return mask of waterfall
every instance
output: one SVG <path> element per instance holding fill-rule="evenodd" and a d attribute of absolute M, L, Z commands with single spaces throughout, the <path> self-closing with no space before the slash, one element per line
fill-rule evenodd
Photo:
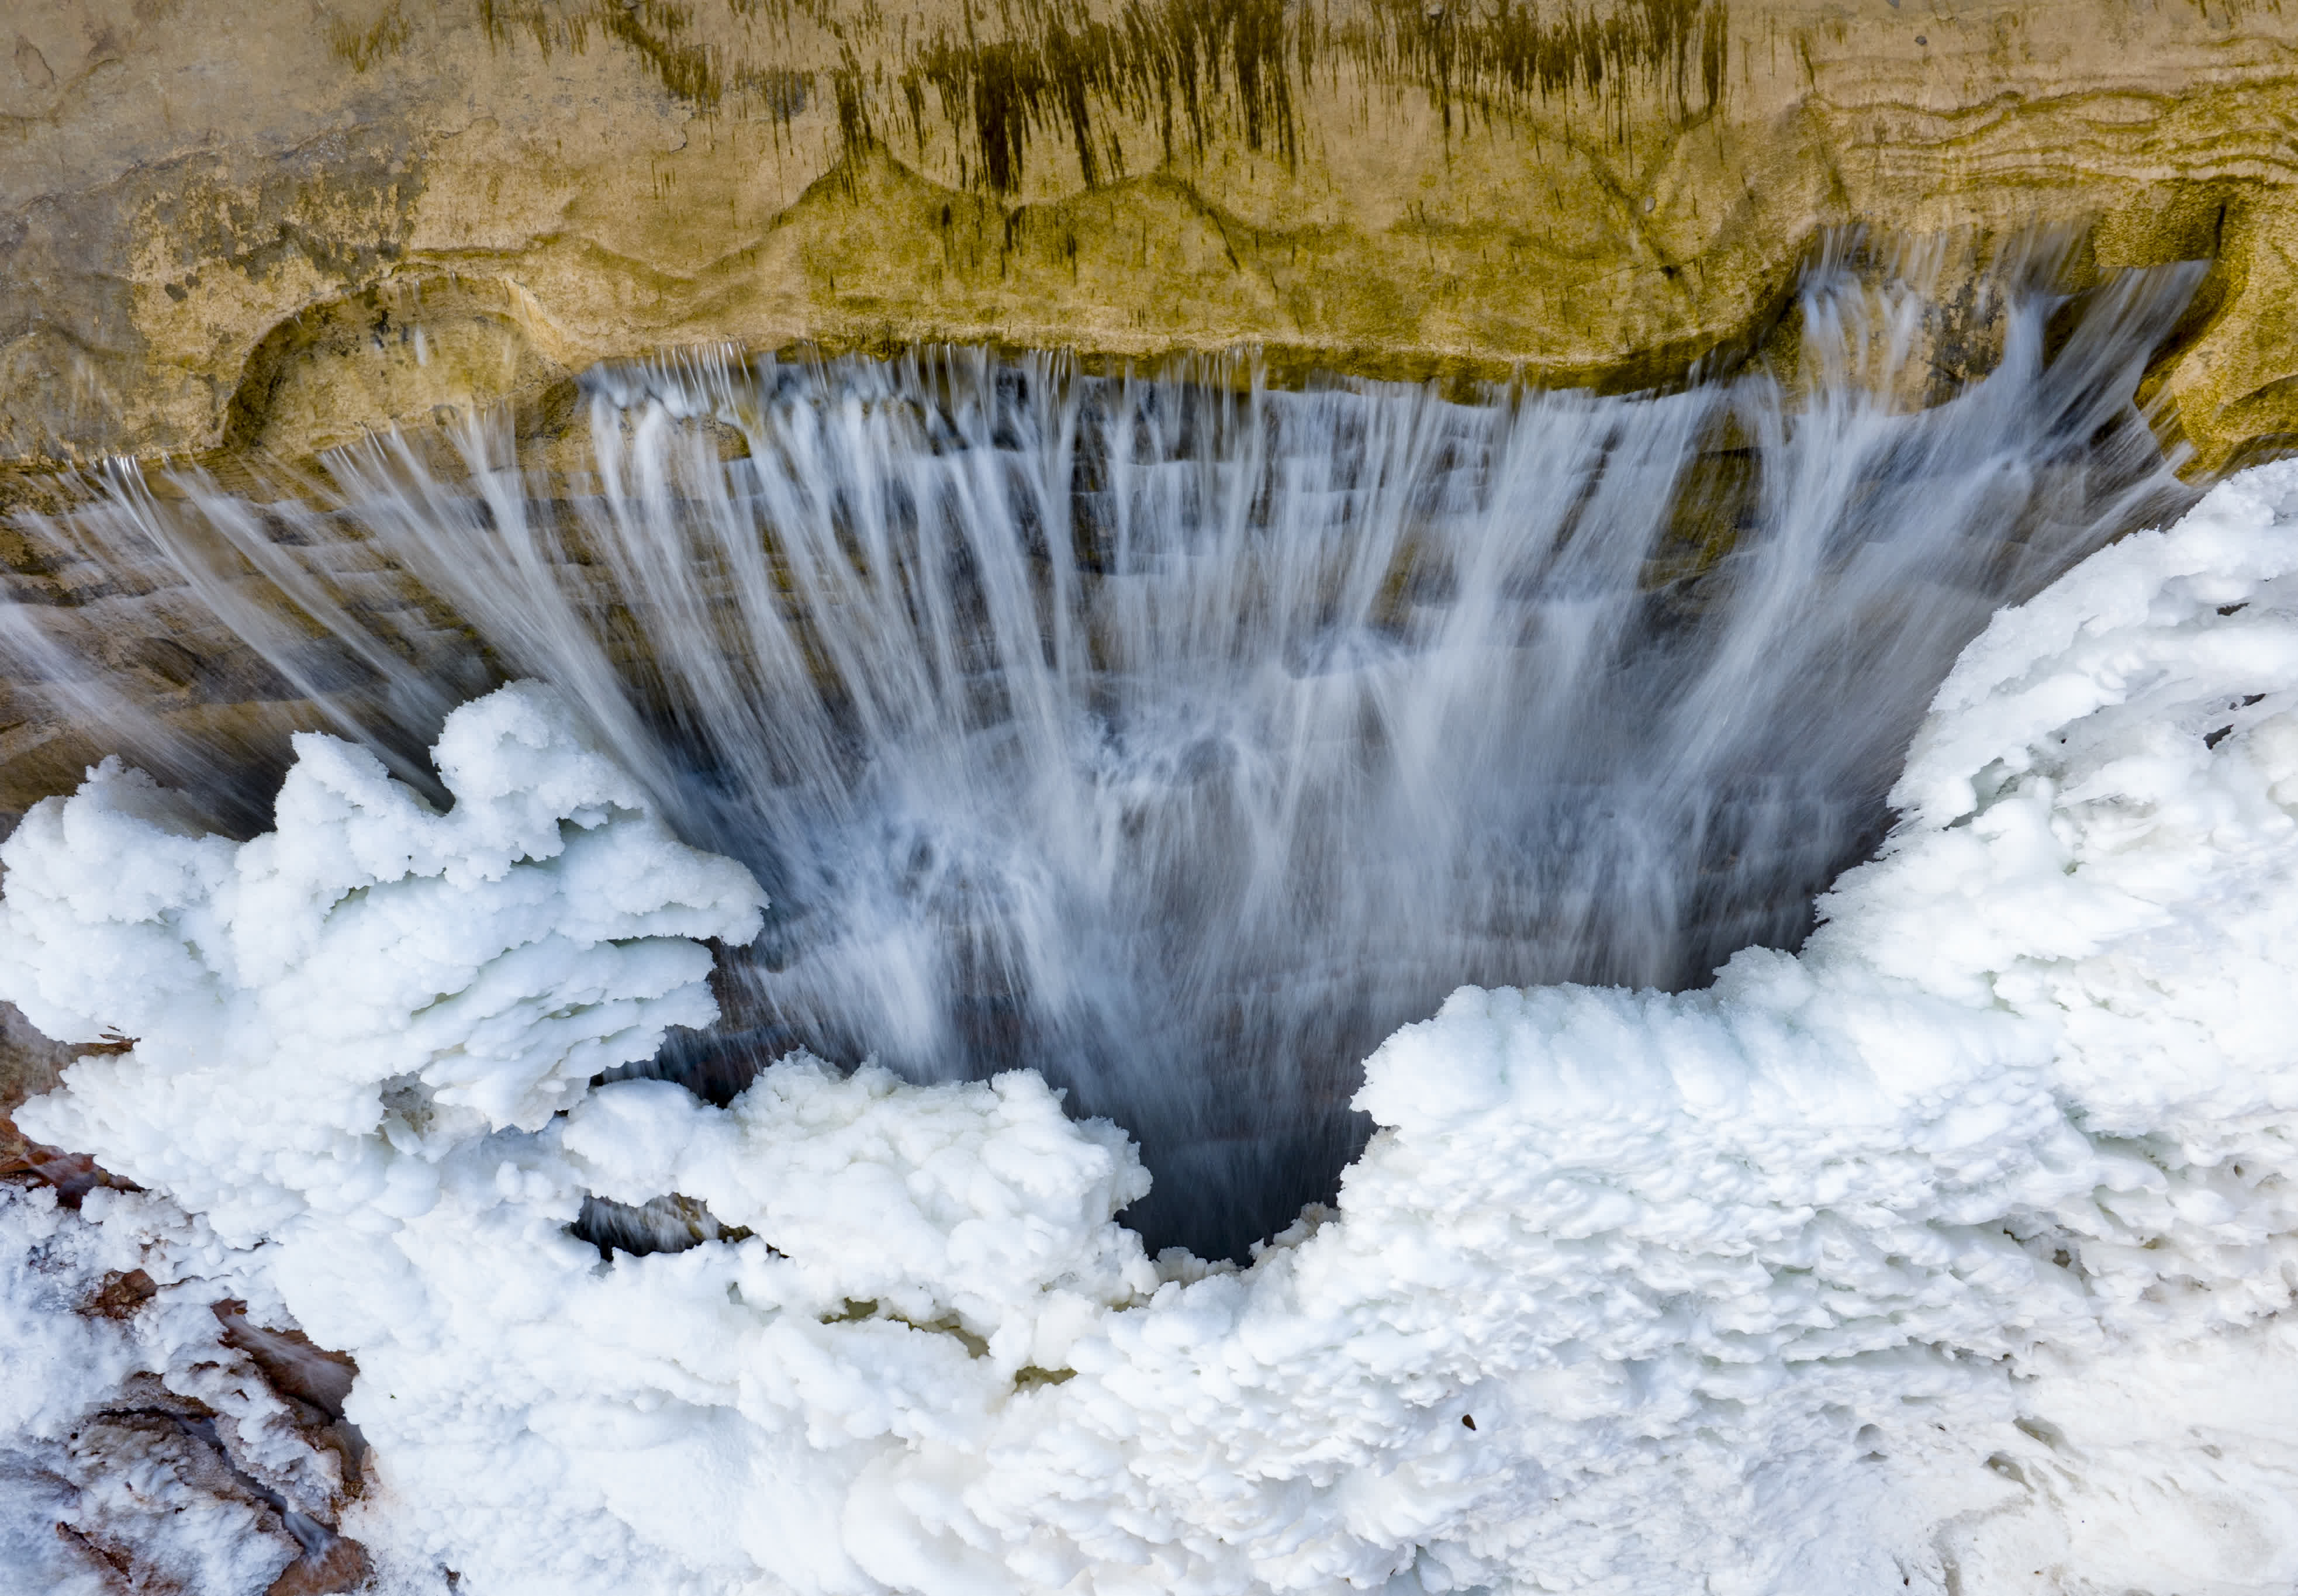
<path fill-rule="evenodd" d="M 1885 793 L 1932 689 L 1995 608 L 2023 600 L 2116 533 L 2181 494 L 2131 396 L 2196 281 L 2189 268 L 2131 274 L 2076 302 L 2014 270 L 1982 285 L 1990 370 L 1959 383 L 1935 372 L 1942 308 L 1916 284 L 1873 285 L 1832 258 L 1801 289 L 1798 367 L 1636 398 L 1345 384 L 1274 392 L 1243 358 L 1145 376 L 965 349 L 822 363 L 698 355 L 599 368 L 583 384 L 592 456 L 574 473 L 522 458 L 505 417 L 465 416 L 431 437 L 384 436 L 327 457 L 324 479 L 239 484 L 109 467 L 82 502 L 31 527 L 85 602 L 0 608 L 0 642 L 49 704 L 250 829 L 255 770 L 284 750 L 219 741 L 195 702 L 265 699 L 368 744 L 420 782 L 419 750 L 453 705 L 506 675 L 547 678 L 582 709 L 686 839 L 749 864 L 773 898 L 765 935 L 720 958 L 721 1026 L 676 1044 L 652 1067 L 720 1099 L 791 1048 L 935 1080 L 1030 1067 L 1137 1138 L 1158 1186 L 1128 1217 L 1152 1242 L 1236 1256 L 1331 1189 L 1364 1133 L 1349 1104 L 1362 1056 L 1464 982 L 1695 986 L 1737 947 L 1799 944 L 1817 891 L 1882 836 Z M 189 698 L 159 714 L 129 666 L 163 616 Z"/>

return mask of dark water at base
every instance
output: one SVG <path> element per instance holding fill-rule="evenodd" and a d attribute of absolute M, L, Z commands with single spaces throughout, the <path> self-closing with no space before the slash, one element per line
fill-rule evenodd
<path fill-rule="evenodd" d="M 1988 616 L 2180 494 L 2129 398 L 2195 283 L 2184 269 L 2127 278 L 2074 306 L 2008 276 L 1996 286 L 2000 360 L 1947 402 L 1910 409 L 1936 313 L 1919 293 L 1823 269 L 1805 294 L 1796 394 L 1761 376 L 1652 399 L 1523 393 L 1466 405 L 1398 386 L 1267 393 L 1239 366 L 1153 377 L 1087 377 L 1053 357 L 1007 362 L 964 350 L 823 367 L 692 360 L 600 369 L 587 379 L 595 470 L 574 484 L 522 469 L 501 424 L 474 418 L 442 441 L 379 440 L 329 458 L 330 481 L 264 505 L 190 477 L 156 492 L 122 468 L 86 509 L 32 529 L 128 594 L 159 583 L 293 695 L 423 779 L 418 750 L 451 704 L 511 674 L 549 679 L 581 706 L 688 838 L 748 862 L 775 899 L 766 934 L 722 959 L 723 1025 L 674 1043 L 656 1067 L 721 1098 L 792 1046 L 938 1079 L 1033 1066 L 1139 1138 L 1158 1188 L 1126 1217 L 1157 1245 L 1234 1256 L 1331 1190 L 1368 1128 L 1346 1106 L 1364 1054 L 1464 982 L 1695 985 L 1739 947 L 1799 943 L 1817 890 L 1878 839 L 1898 759 L 1938 680 Z M 77 715 L 168 778 L 229 800 L 248 777 L 186 714 L 155 717 L 92 633 L 108 611 L 88 607 L 0 610 L 0 640 Z"/>

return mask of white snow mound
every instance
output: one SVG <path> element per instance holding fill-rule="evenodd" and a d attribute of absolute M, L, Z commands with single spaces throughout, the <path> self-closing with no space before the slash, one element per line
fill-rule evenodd
<path fill-rule="evenodd" d="M 1148 1184 L 1120 1132 L 1069 1120 L 1034 1075 L 927 1088 L 793 1057 L 721 1111 L 660 1081 L 587 1082 L 712 1014 L 701 938 L 753 935 L 763 898 L 740 867 L 680 846 L 546 691 L 516 685 L 458 711 L 437 752 L 455 806 L 440 815 L 343 743 L 303 737 L 270 834 L 244 845 L 195 835 L 149 781 L 107 762 L 73 798 L 43 803 L 1 850 L 0 991 L 54 1037 L 136 1044 L 83 1060 L 22 1124 L 172 1198 L 254 1258 L 311 1336 L 359 1359 L 351 1405 L 381 1478 L 346 1525 L 409 1590 L 455 1568 L 464 1593 L 1519 1592 L 2285 1591 L 2298 1575 L 2298 464 L 2224 484 L 2175 528 L 2119 541 L 1974 641 L 1941 690 L 1896 795 L 1904 820 L 1879 858 L 1839 881 L 1804 953 L 1743 952 L 1701 993 L 1466 989 L 1374 1054 L 1359 1102 L 1382 1126 L 1328 1214 L 1304 1220 L 1243 1272 L 1149 1261 L 1113 1216 Z M 586 1195 L 634 1204 L 675 1192 L 749 1234 L 609 1262 L 566 1231 Z"/>

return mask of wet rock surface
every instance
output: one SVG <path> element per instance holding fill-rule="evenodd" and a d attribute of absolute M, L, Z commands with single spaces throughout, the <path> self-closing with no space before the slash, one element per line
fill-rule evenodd
<path fill-rule="evenodd" d="M 120 1268 L 120 1236 L 68 1210 L 108 1178 L 86 1160 L 50 1157 L 0 1174 L 6 1236 L 1 1265 L 15 1311 L 62 1315 L 37 1340 L 14 1348 L 10 1377 L 40 1385 L 12 1399 L 50 1412 L 13 1430 L 0 1449 L 0 1513 L 12 1570 L 45 1589 L 211 1596 L 313 1596 L 358 1588 L 369 1572 L 365 1551 L 336 1529 L 344 1508 L 362 1493 L 362 1443 L 341 1410 L 355 1370 L 345 1357 L 310 1346 L 300 1332 L 255 1324 L 238 1301 L 212 1302 L 216 1283 L 181 1272 L 168 1245 L 153 1241 L 144 1267 Z"/>
<path fill-rule="evenodd" d="M 159 1281 L 145 1267 L 102 1268 L 91 1226 L 58 1213 L 60 1230 L 21 1261 L 31 1279 L 145 1367 L 136 1369 L 55 1438 L 20 1432 L 0 1449 L 0 1501 L 15 1517 L 39 1509 L 54 1537 L 54 1575 L 93 1576 L 100 1590 L 188 1596 L 260 1592 L 265 1596 L 315 1596 L 355 1589 L 368 1574 L 365 1551 L 335 1528 L 343 1507 L 362 1490 L 363 1442 L 343 1411 L 357 1369 L 347 1356 L 312 1345 L 301 1331 L 257 1322 L 239 1300 L 205 1301 L 216 1288 L 200 1278 Z M 11 1005 L 0 1005 L 0 1181 L 14 1203 L 53 1190 L 55 1208 L 76 1209 L 95 1190 L 136 1191 L 87 1156 L 33 1142 L 14 1126 L 12 1112 L 27 1097 L 52 1088 L 74 1056 L 106 1051 L 48 1043 Z M 12 1377 L 39 1380 L 43 1371 L 18 1368 Z"/>

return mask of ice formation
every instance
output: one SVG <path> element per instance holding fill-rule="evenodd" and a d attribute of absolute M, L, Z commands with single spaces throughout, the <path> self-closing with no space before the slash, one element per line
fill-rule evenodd
<path fill-rule="evenodd" d="M 1382 1126 L 1341 1192 L 1239 1270 L 1144 1253 L 1114 1218 L 1147 1178 L 1115 1128 L 1070 1121 L 1036 1076 L 922 1088 L 793 1056 L 721 1111 L 658 1080 L 597 1079 L 711 1014 L 703 939 L 747 937 L 761 899 L 740 868 L 682 847 L 546 693 L 514 686 L 456 712 L 436 757 L 453 808 L 435 814 L 360 751 L 306 737 L 269 834 L 241 846 L 191 832 L 163 791 L 114 765 L 36 810 L 1 850 L 0 991 L 54 1037 L 135 1045 L 84 1061 L 21 1122 L 159 1193 L 72 1220 L 11 1198 L 10 1243 L 79 1226 L 111 1236 L 131 1205 L 166 1273 L 253 1279 L 319 1344 L 351 1352 L 373 1482 L 343 1518 L 396 1587 L 492 1592 L 1612 1592 L 2282 1591 L 2298 1577 L 2298 1334 L 2286 1318 L 2298 1258 L 2298 463 L 2223 484 L 2175 529 L 2126 537 L 1988 628 L 1942 687 L 1895 795 L 1903 821 L 1878 858 L 1841 879 L 1802 953 L 1743 952 L 1702 992 L 1467 988 L 1374 1054 L 1359 1102 Z M 566 1229 L 587 1195 L 634 1203 L 674 1194 L 706 1204 L 722 1231 L 690 1250 L 604 1260 Z M 8 1424 L 36 1438 L 70 1422 L 62 1373 Z M 62 1334 L 12 1294 L 6 1355 Z M 123 1377 L 127 1349 L 81 1357 L 90 1387 Z"/>
<path fill-rule="evenodd" d="M 74 1212 L 47 1187 L 0 1186 L 0 1567 L 5 1589 L 51 1596 L 106 1596 L 121 1589 L 200 1593 L 343 1589 L 362 1571 L 363 1555 L 330 1527 L 358 1485 L 357 1436 L 305 1397 L 330 1398 L 250 1353 L 251 1339 L 294 1345 L 283 1337 L 235 1336 L 235 1327 L 289 1318 L 265 1278 L 260 1255 L 224 1248 L 205 1226 L 161 1197 L 98 1188 Z M 341 1377 L 341 1364 L 312 1354 L 311 1365 Z"/>

